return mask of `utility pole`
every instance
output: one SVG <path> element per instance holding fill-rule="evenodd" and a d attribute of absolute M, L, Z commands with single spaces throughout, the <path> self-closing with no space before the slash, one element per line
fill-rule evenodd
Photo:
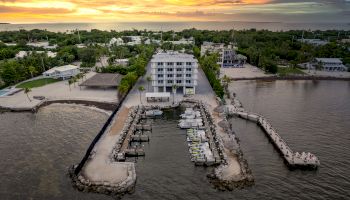
<path fill-rule="evenodd" d="M 79 41 L 80 45 L 81 44 L 81 40 L 80 36 L 79 29 L 77 29 Z"/>
<path fill-rule="evenodd" d="M 302 36 L 302 40 L 304 43 L 304 31 L 303 29 Z"/>
<path fill-rule="evenodd" d="M 163 43 L 163 37 L 162 26 L 161 29 L 161 46 Z"/>

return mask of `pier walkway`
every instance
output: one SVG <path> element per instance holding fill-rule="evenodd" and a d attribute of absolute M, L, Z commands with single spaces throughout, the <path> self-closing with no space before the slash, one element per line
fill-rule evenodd
<path fill-rule="evenodd" d="M 317 157 L 313 154 L 309 152 L 307 153 L 303 152 L 301 153 L 297 152 L 293 152 L 291 148 L 287 144 L 277 132 L 264 116 L 258 114 L 245 111 L 240 102 L 236 102 L 237 100 L 234 101 L 240 106 L 237 107 L 234 105 L 229 106 L 227 110 L 228 114 L 232 114 L 240 117 L 244 119 L 258 123 L 272 142 L 282 155 L 288 166 L 292 167 L 311 168 L 316 168 L 321 164 Z"/>

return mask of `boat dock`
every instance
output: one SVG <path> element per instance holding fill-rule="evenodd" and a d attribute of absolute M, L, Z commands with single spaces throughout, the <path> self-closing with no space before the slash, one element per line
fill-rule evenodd
<path fill-rule="evenodd" d="M 200 112 L 202 116 L 203 122 L 206 129 L 206 134 L 208 138 L 209 146 L 211 147 L 215 162 L 215 164 L 219 164 L 221 163 L 221 159 L 217 146 L 215 142 L 215 138 L 211 127 L 208 119 L 210 119 L 210 116 L 208 116 L 209 112 L 207 111 L 206 110 L 203 104 L 200 104 Z M 215 132 L 215 127 L 214 130 Z"/>
<path fill-rule="evenodd" d="M 191 157 L 191 161 L 192 161 L 197 165 L 202 165 L 209 166 L 219 164 L 221 163 L 221 158 L 219 153 L 218 148 L 215 142 L 215 138 L 212 131 L 212 126 L 209 122 L 210 117 L 204 107 L 202 103 L 193 107 L 187 108 L 184 114 L 180 115 L 182 119 L 179 124 L 180 128 L 187 129 L 187 140 Z"/>
<path fill-rule="evenodd" d="M 255 113 L 251 113 L 247 112 L 241 107 L 237 108 L 238 107 L 234 107 L 228 110 L 229 114 L 233 114 L 247 120 L 255 122 L 262 128 L 270 140 L 281 154 L 284 159 L 289 167 L 294 168 L 307 168 L 316 169 L 320 164 L 319 159 L 313 154 L 309 152 L 305 153 L 305 152 L 300 153 L 298 152 L 293 152 L 292 150 L 282 138 L 264 116 Z"/>
<path fill-rule="evenodd" d="M 129 112 L 129 121 L 126 125 L 122 134 L 115 149 L 114 156 L 117 161 L 125 161 L 126 157 L 130 157 L 145 156 L 144 149 L 139 145 L 131 145 L 134 143 L 149 142 L 149 135 L 152 129 L 152 126 L 148 124 L 142 124 L 141 120 L 144 116 L 145 108 L 143 107 L 135 107 L 133 112 Z"/>

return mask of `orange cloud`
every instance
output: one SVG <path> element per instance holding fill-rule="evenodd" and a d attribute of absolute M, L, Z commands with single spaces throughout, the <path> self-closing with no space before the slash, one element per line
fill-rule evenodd
<path fill-rule="evenodd" d="M 322 9 L 317 9 L 318 2 L 298 2 L 277 0 L 176 0 L 88 0 L 0 0 L 0 22 L 74 22 L 107 22 L 130 21 L 184 21 L 188 20 L 197 21 L 220 20 L 224 21 L 231 20 L 243 20 L 240 18 L 236 17 L 248 13 L 253 14 L 276 13 L 311 13 L 315 12 L 328 11 L 326 8 Z M 323 0 L 313 0 L 317 1 Z"/>

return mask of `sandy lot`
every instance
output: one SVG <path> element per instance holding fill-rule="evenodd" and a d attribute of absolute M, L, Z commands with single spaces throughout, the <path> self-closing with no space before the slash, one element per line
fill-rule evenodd
<path fill-rule="evenodd" d="M 266 73 L 262 70 L 256 67 L 249 64 L 245 64 L 244 67 L 245 68 L 221 68 L 220 71 L 220 77 L 222 77 L 225 75 L 231 78 L 249 78 L 260 77 L 264 77 L 271 76 L 271 74 L 264 74 Z"/>
<path fill-rule="evenodd" d="M 73 84 L 69 87 L 67 79 L 66 81 L 61 81 L 51 84 L 46 85 L 42 87 L 37 88 L 33 88 L 31 92 L 28 94 L 32 100 L 32 96 L 44 96 L 50 100 L 86 100 L 102 102 L 118 102 L 117 93 L 117 89 L 112 89 L 88 88 L 80 87 L 77 85 L 83 81 L 81 80 L 74 86 Z M 40 103 L 42 101 L 36 100 L 29 101 L 25 93 L 22 91 L 12 96 L 4 97 L 0 97 L 0 106 L 4 107 L 19 108 L 30 108 Z M 89 78 L 96 74 L 95 72 L 89 72 L 85 78 Z"/>

